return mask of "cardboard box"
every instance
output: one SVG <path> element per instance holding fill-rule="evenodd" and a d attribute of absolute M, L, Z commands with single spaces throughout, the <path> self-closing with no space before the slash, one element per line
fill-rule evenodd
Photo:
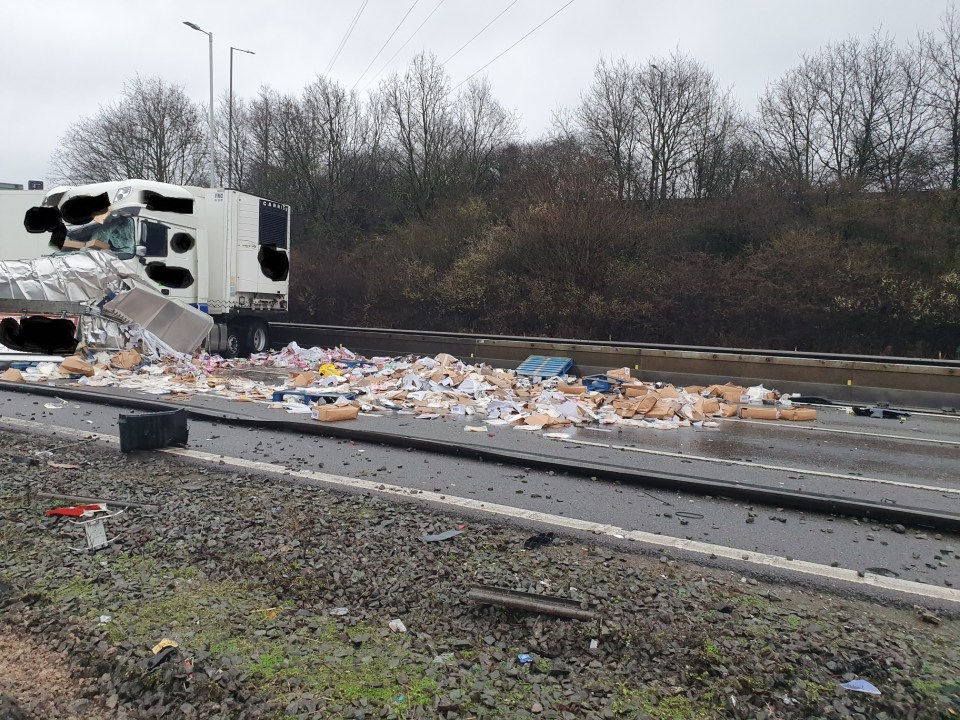
<path fill-rule="evenodd" d="M 733 404 L 723 403 L 718 403 L 719 407 L 719 412 L 722 417 L 732 417 L 737 415 L 737 405 Z"/>
<path fill-rule="evenodd" d="M 817 412 L 815 408 L 784 408 L 780 410 L 780 419 L 792 421 L 809 421 L 816 420 Z"/>
<path fill-rule="evenodd" d="M 641 385 L 624 385 L 623 388 L 624 395 L 627 397 L 641 397 L 646 396 L 649 392 L 648 386 L 640 384 Z"/>
<path fill-rule="evenodd" d="M 688 394 L 701 394 L 704 389 L 705 391 L 705 386 L 690 385 L 692 386 L 686 386 L 682 389 Z"/>
<path fill-rule="evenodd" d="M 606 375 L 626 381 L 631 379 L 630 369 L 627 366 L 622 368 L 614 369 L 607 371 Z"/>
<path fill-rule="evenodd" d="M 7 382 L 24 383 L 25 381 L 20 370 L 13 368 L 8 368 L 0 375 L 0 379 Z"/>
<path fill-rule="evenodd" d="M 703 398 L 702 405 L 702 410 L 705 415 L 713 415 L 720 411 L 720 401 L 716 398 Z"/>
<path fill-rule="evenodd" d="M 328 422 L 357 419 L 359 412 L 359 407 L 351 405 L 345 405 L 341 406 L 329 404 L 316 407 L 315 419 L 322 422 Z"/>
<path fill-rule="evenodd" d="M 142 360 L 141 354 L 134 349 L 124 349 L 111 358 L 111 364 L 122 369 L 129 370 L 141 364 Z"/>
<path fill-rule="evenodd" d="M 630 418 L 634 416 L 637 412 L 637 408 L 640 404 L 639 401 L 615 400 L 612 404 L 616 414 L 621 417 Z"/>
<path fill-rule="evenodd" d="M 94 376 L 95 372 L 93 366 L 85 361 L 76 356 L 71 356 L 64 359 L 59 368 L 61 373 L 69 375 L 81 375 L 89 377 Z"/>
<path fill-rule="evenodd" d="M 741 398 L 745 393 L 745 390 L 741 388 L 734 388 L 724 387 L 720 396 L 725 402 L 735 404 L 740 402 Z"/>
<path fill-rule="evenodd" d="M 777 408 L 773 407 L 762 407 L 744 406 L 739 409 L 739 417 L 745 419 L 777 420 L 779 416 L 779 412 Z"/>
<path fill-rule="evenodd" d="M 583 395 L 586 391 L 586 387 L 582 385 L 568 385 L 562 382 L 557 384 L 557 391 L 565 394 L 574 395 Z"/>
<path fill-rule="evenodd" d="M 552 419 L 548 414 L 534 414 L 524 418 L 524 424 L 534 426 L 541 426 L 548 425 Z"/>

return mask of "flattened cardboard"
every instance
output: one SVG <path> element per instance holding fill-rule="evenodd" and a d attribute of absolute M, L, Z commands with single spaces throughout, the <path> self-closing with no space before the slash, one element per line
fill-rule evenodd
<path fill-rule="evenodd" d="M 568 385 L 564 383 L 558 383 L 557 387 L 557 391 L 565 394 L 576 395 L 583 395 L 586 391 L 586 387 L 582 385 Z"/>
<path fill-rule="evenodd" d="M 659 396 L 659 397 L 669 399 L 681 397 L 679 391 L 672 385 L 667 384 L 662 388 L 657 391 Z"/>
<path fill-rule="evenodd" d="M 636 406 L 636 414 L 644 415 L 654 408 L 658 402 L 658 398 L 653 394 L 648 394 L 639 401 Z"/>
<path fill-rule="evenodd" d="M 649 392 L 648 386 L 640 384 L 641 385 L 624 385 L 623 389 L 625 397 L 641 397 L 646 396 Z"/>
<path fill-rule="evenodd" d="M 668 400 L 658 399 L 653 407 L 645 413 L 645 418 L 658 419 L 666 419 L 675 415 L 675 408 L 674 404 Z"/>

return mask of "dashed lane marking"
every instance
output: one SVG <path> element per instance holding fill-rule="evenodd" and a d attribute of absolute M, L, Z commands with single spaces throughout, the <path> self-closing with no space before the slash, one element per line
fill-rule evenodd
<path fill-rule="evenodd" d="M 820 578 L 960 604 L 960 590 L 867 573 L 861 576 L 857 571 L 763 553 L 623 528 L 616 526 L 433 492 L 319 472 L 293 469 L 280 465 L 188 449 L 166 448 L 160 451 L 170 455 L 233 467 L 316 481 L 330 485 L 396 496 L 437 505 L 550 525 L 560 528 L 585 532 L 638 542 L 654 547 L 665 548 L 804 574 Z M 7 417 L 0 417 L 0 424 L 46 434 L 53 430 L 59 434 L 84 438 L 92 438 L 114 444 L 120 443 L 117 436 Z"/>
<path fill-rule="evenodd" d="M 797 430 L 852 435 L 871 438 L 901 440 L 912 442 L 928 443 L 945 445 L 960 446 L 960 441 L 934 438 L 927 438 L 879 433 L 812 426 L 806 426 L 781 423 L 773 423 L 769 421 L 755 420 L 748 420 L 736 418 L 723 418 L 728 422 L 758 425 L 779 430 Z"/>
<path fill-rule="evenodd" d="M 570 437 L 551 437 L 556 442 L 593 447 L 694 461 L 726 465 L 732 465 L 767 470 L 787 472 L 805 476 L 823 477 L 886 485 L 956 495 L 960 498 L 960 488 L 936 486 L 864 476 L 813 470 L 812 469 L 783 466 L 731 459 L 718 458 L 681 453 L 582 440 Z"/>

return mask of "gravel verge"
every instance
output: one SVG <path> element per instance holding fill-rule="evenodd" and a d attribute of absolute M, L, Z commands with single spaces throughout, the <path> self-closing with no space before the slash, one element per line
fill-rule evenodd
<path fill-rule="evenodd" d="M 888 607 L 783 585 L 775 586 L 723 571 L 655 556 L 625 553 L 561 537 L 539 549 L 524 549 L 529 532 L 407 504 L 193 464 L 158 453 L 123 456 L 113 448 L 78 443 L 42 454 L 68 440 L 2 431 L 0 442 L 0 664 L 0 716 L 35 718 L 599 718 L 929 718 L 960 717 L 960 623 L 923 611 Z M 68 549 L 83 544 L 83 533 L 65 520 L 44 517 L 43 509 L 71 504 L 25 497 L 27 483 L 35 490 L 151 503 L 106 522 L 117 542 L 93 555 Z M 464 596 L 475 583 L 572 598 L 600 615 L 601 621 L 586 623 L 471 603 Z M 878 697 L 844 690 L 839 683 L 865 678 L 882 692 Z M 155 668 L 152 647 L 165 637 L 178 644 Z M 463 534 L 442 542 L 423 543 L 420 536 L 460 528 Z M 389 622 L 401 619 L 407 632 L 392 632 Z"/>

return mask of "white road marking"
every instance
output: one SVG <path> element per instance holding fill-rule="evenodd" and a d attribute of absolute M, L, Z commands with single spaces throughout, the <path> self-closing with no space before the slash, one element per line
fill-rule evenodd
<path fill-rule="evenodd" d="M 776 422 L 735 418 L 724 418 L 724 421 L 738 423 L 759 425 L 771 428 L 831 433 L 853 435 L 871 438 L 902 440 L 913 442 L 921 442 L 956 446 L 960 446 L 960 441 L 954 441 L 942 439 L 907 436 L 830 428 L 806 425 L 798 425 L 781 422 Z"/>
<path fill-rule="evenodd" d="M 655 547 L 666 548 L 805 574 L 821 578 L 960 604 L 960 590 L 867 573 L 861 577 L 858 571 L 758 552 L 660 535 L 638 530 L 628 530 L 612 525 L 518 508 L 440 493 L 407 488 L 401 486 L 307 470 L 295 470 L 279 465 L 188 449 L 166 448 L 159 451 L 170 455 L 234 467 L 317 481 L 330 485 L 401 497 L 443 506 L 551 525 L 564 529 L 580 531 L 643 543 Z M 84 438 L 91 438 L 118 445 L 120 439 L 116 436 L 7 417 L 0 417 L 0 424 L 46 434 L 55 429 L 57 433 Z"/>
<path fill-rule="evenodd" d="M 553 441 L 628 452 L 726 465 L 733 465 L 766 470 L 789 472 L 806 476 L 813 476 L 856 481 L 953 494 L 960 496 L 960 489 L 876 478 L 866 476 L 827 472 L 801 468 L 703 456 L 611 444 L 570 438 L 561 439 L 549 438 Z"/>

